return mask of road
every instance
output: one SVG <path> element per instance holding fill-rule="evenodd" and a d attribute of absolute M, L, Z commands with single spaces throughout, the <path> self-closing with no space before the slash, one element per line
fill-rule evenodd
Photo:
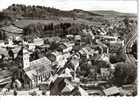
<path fill-rule="evenodd" d="M 131 49 L 131 48 L 133 44 L 136 39 L 137 35 L 135 28 L 134 31 L 130 32 L 129 36 L 131 37 L 127 42 L 125 45 L 124 49 L 126 53 L 127 62 L 132 63 L 130 64 L 136 65 L 136 61 L 135 57 L 131 54 L 130 55 Z"/>

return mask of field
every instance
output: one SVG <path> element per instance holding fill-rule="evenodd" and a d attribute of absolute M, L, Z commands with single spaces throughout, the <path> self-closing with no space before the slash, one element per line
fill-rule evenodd
<path fill-rule="evenodd" d="M 103 23 L 99 21 L 101 20 L 93 21 L 92 21 L 84 19 L 78 18 L 76 19 L 64 17 L 62 18 L 62 17 L 56 20 L 51 20 L 43 19 L 45 20 L 39 19 L 25 19 L 19 20 L 14 22 L 13 24 L 18 27 L 23 28 L 28 25 L 31 24 L 40 23 L 47 24 L 51 23 L 55 24 L 62 23 L 67 23 L 65 22 L 70 23 L 76 23 L 88 25 L 93 25 L 98 26 L 102 24 Z M 95 18 L 95 17 L 91 19 L 92 20 L 96 19 Z"/>

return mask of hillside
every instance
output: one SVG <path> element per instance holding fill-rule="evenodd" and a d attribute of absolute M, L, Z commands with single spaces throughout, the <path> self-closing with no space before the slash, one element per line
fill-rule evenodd
<path fill-rule="evenodd" d="M 111 10 L 92 10 L 94 11 L 89 11 L 94 13 L 97 14 L 107 16 L 137 16 L 135 14 L 129 13 L 123 13 Z"/>
<path fill-rule="evenodd" d="M 19 18 L 20 17 L 25 17 L 40 18 L 45 18 L 53 16 L 63 16 L 70 17 L 75 16 L 71 13 L 67 13 L 69 12 L 59 10 L 59 9 L 47 7 L 41 6 L 29 6 L 17 4 L 14 4 L 8 7 L 8 8 L 3 10 L 3 12 L 8 14 L 9 15 Z"/>
<path fill-rule="evenodd" d="M 47 24 L 51 23 L 55 24 L 62 23 L 76 23 L 88 25 L 92 25 L 97 26 L 103 24 L 108 24 L 114 20 L 115 20 L 115 16 L 121 16 L 123 17 L 131 14 L 122 13 L 114 11 L 106 11 L 102 10 L 96 11 L 87 11 L 79 9 L 74 9 L 69 11 L 65 11 L 54 8 L 47 7 L 41 6 L 28 6 L 20 4 L 14 4 L 8 7 L 9 8 L 4 9 L 2 13 L 8 17 L 3 17 L 2 21 L 0 22 L 5 23 L 6 23 L 13 22 L 11 23 L 18 27 L 23 28 L 29 25 L 30 24 L 34 24 L 38 23 Z M 14 19 L 14 21 L 10 21 L 13 19 Z M 6 22 L 5 21 L 6 18 Z"/>
<path fill-rule="evenodd" d="M 94 13 L 95 12 L 91 12 L 79 9 L 75 9 L 71 11 L 70 12 L 77 16 L 81 18 L 86 18 L 92 16 L 102 16 L 102 15 Z"/>
<path fill-rule="evenodd" d="M 69 11 L 65 11 L 54 8 L 47 7 L 41 6 L 28 6 L 24 5 L 14 4 L 10 6 L 7 9 L 3 10 L 3 12 L 11 16 L 18 18 L 26 17 L 35 18 L 47 18 L 45 19 L 60 17 L 66 17 L 77 18 L 75 17 L 80 18 L 85 18 L 89 16 L 100 16 L 99 14 L 95 14 L 91 12 L 80 10 L 74 9 L 76 10 Z"/>
<path fill-rule="evenodd" d="M 65 11 L 54 8 L 47 7 L 41 6 L 29 6 L 18 4 L 14 4 L 3 10 L 3 13 L 8 16 L 9 16 L 14 19 L 19 19 L 19 20 L 12 23 L 15 24 L 15 25 L 22 28 L 30 24 L 41 23 L 45 24 L 54 23 L 54 24 L 64 22 L 72 23 L 89 24 L 98 24 L 108 22 L 103 16 L 95 13 L 79 9 L 69 10 L 71 11 Z"/>
<path fill-rule="evenodd" d="M 8 25 L 12 23 L 12 21 L 13 21 L 15 20 L 11 17 L 7 15 L 2 12 L 0 12 L 0 27 L 4 25 Z"/>

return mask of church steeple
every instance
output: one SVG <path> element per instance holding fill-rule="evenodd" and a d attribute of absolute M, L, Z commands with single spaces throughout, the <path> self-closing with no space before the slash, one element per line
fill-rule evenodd
<path fill-rule="evenodd" d="M 30 60 L 29 59 L 30 55 L 27 49 L 24 48 L 23 51 L 23 67 L 26 68 L 30 66 Z"/>

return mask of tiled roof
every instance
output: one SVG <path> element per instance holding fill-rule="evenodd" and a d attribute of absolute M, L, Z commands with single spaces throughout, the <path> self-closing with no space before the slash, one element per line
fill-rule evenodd
<path fill-rule="evenodd" d="M 44 57 L 37 60 L 33 60 L 35 61 L 30 62 L 30 67 L 24 69 L 26 73 L 30 79 L 33 79 L 34 74 L 35 76 L 45 74 L 43 73 L 48 74 L 49 74 L 51 70 L 51 62 L 48 58 Z"/>
<path fill-rule="evenodd" d="M 105 94 L 106 95 L 108 96 L 120 93 L 120 90 L 116 87 L 115 86 L 104 90 L 103 91 Z"/>

